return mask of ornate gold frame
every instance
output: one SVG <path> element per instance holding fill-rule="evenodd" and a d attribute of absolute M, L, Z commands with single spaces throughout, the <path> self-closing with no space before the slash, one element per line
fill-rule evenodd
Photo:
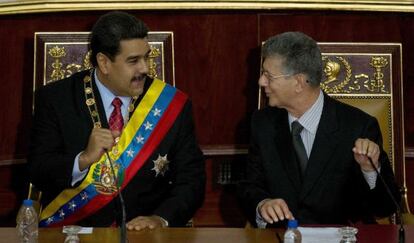
<path fill-rule="evenodd" d="M 229 0 L 225 1 L 211 0 L 200 0 L 196 1 L 178 0 L 174 1 L 162 0 L 131 0 L 121 1 L 111 0 L 113 1 L 97 0 L 93 1 L 87 0 L 80 0 L 76 1 L 68 0 L 58 0 L 54 1 L 48 0 L 41 1 L 37 0 L 0 0 L 0 15 L 9 14 L 72 11 L 101 10 L 112 10 L 116 9 L 133 10 L 163 10 L 168 9 L 172 10 L 179 9 L 262 9 L 266 10 L 270 9 L 309 10 L 335 10 L 358 11 L 404 12 L 414 12 L 414 0 L 317 0 L 304 0 L 300 1 L 296 0 L 261 0 L 257 1 L 247 0 Z"/>
<path fill-rule="evenodd" d="M 39 87 L 55 81 L 69 76 L 76 72 L 83 70 L 92 68 L 89 59 L 90 51 L 88 51 L 90 32 L 35 32 L 34 37 L 34 59 L 33 82 L 33 93 Z M 149 55 L 149 74 L 150 76 L 159 78 L 175 87 L 174 49 L 174 37 L 173 32 L 167 31 L 159 31 L 151 32 L 151 30 L 148 34 L 149 43 L 151 47 L 151 51 Z M 71 51 L 72 46 L 76 47 Z M 33 107 L 34 105 L 34 95 L 33 97 Z"/>

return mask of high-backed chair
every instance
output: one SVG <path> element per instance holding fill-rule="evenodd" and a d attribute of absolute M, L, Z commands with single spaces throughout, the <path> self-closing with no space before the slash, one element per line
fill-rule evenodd
<path fill-rule="evenodd" d="M 36 32 L 34 43 L 34 91 L 40 87 L 69 76 L 75 73 L 83 70 L 92 68 L 89 58 L 91 54 L 89 50 L 90 32 Z M 175 86 L 174 72 L 173 41 L 173 32 L 149 32 L 148 37 L 151 50 L 149 56 L 149 76 L 157 78 Z M 35 202 L 35 206 L 39 214 L 42 208 L 41 201 L 42 192 L 35 187 L 31 182 L 29 188 L 28 198 Z"/>
<path fill-rule="evenodd" d="M 399 186 L 402 194 L 402 201 L 401 205 L 404 216 L 405 223 L 414 223 L 410 210 L 408 206 L 405 168 L 404 145 L 404 130 L 402 84 L 402 48 L 401 44 L 395 43 L 318 43 L 322 53 L 322 57 L 324 68 L 324 75 L 321 84 L 323 91 L 332 97 L 350 105 L 357 107 L 371 115 L 377 118 L 382 133 L 384 149 L 387 153 L 393 168 L 398 186 Z M 267 103 L 266 97 L 261 93 L 263 92 L 259 87 L 259 97 L 258 108 L 264 107 Z"/>

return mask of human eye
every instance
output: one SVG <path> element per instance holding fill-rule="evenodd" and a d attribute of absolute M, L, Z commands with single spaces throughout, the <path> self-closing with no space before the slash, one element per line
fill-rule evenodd
<path fill-rule="evenodd" d="M 130 64 L 135 64 L 137 62 L 137 58 L 131 58 L 127 60 L 127 63 Z"/>

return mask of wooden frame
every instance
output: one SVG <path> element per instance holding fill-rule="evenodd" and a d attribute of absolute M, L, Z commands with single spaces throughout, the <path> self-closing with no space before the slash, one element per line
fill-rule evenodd
<path fill-rule="evenodd" d="M 90 54 L 89 49 L 90 32 L 36 32 L 34 42 L 34 75 L 33 92 L 37 88 L 51 82 L 61 79 L 81 70 L 92 68 L 89 58 Z M 174 60 L 174 51 L 173 32 L 149 32 L 148 37 L 151 50 L 149 63 L 150 69 L 149 75 L 165 81 L 175 87 Z"/>

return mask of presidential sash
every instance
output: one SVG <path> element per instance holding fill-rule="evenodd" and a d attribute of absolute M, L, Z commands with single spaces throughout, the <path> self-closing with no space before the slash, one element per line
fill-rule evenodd
<path fill-rule="evenodd" d="M 173 87 L 159 80 L 155 79 L 154 80 L 134 112 L 122 133 L 117 144 L 109 151 L 109 155 L 113 162 L 116 177 L 114 177 L 106 154 L 104 154 L 98 162 L 92 164 L 87 175 L 83 181 L 78 187 L 64 190 L 42 211 L 39 225 L 43 227 L 50 227 L 74 224 L 78 221 L 93 214 L 113 200 L 117 195 L 117 189 L 114 178 L 118 178 L 121 191 L 131 180 L 155 150 L 166 134 L 180 113 L 187 99 L 186 95 Z"/>

